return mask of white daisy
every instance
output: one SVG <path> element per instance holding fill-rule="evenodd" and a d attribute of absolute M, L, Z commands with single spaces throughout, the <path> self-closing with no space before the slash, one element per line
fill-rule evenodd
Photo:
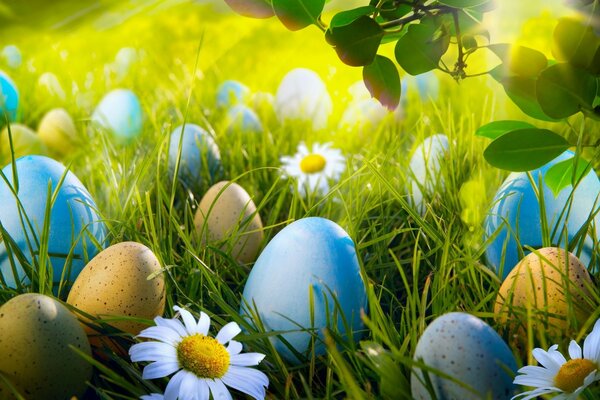
<path fill-rule="evenodd" d="M 175 373 L 168 383 L 163 397 L 155 394 L 150 395 L 145 399 L 186 400 L 209 400 L 211 394 L 214 399 L 233 399 L 226 385 L 249 395 L 257 400 L 264 399 L 269 382 L 268 377 L 260 371 L 248 367 L 258 365 L 265 356 L 259 353 L 242 353 L 242 344 L 232 339 L 242 331 L 236 322 L 231 322 L 222 327 L 215 338 L 208 336 L 210 317 L 202 311 L 197 322 L 190 312 L 175 305 L 174 310 L 179 312 L 183 321 L 158 317 L 154 319 L 156 325 L 143 330 L 137 337 L 156 340 L 136 344 L 131 347 L 129 352 L 132 362 L 152 362 L 144 368 L 142 376 L 145 379 L 156 379 Z"/>
<path fill-rule="evenodd" d="M 515 377 L 514 383 L 535 388 L 534 390 L 528 391 L 513 397 L 513 399 L 527 400 L 548 394 L 558 394 L 553 399 L 558 400 L 574 400 L 593 382 L 600 380 L 599 366 L 600 362 L 600 319 L 595 324 L 593 330 L 584 340 L 583 350 L 573 339 L 570 343 L 568 350 L 571 359 L 567 361 L 563 355 L 557 350 L 558 345 L 551 346 L 547 351 L 537 348 L 531 352 L 541 366 L 526 366 L 518 370 L 520 374 Z"/>
<path fill-rule="evenodd" d="M 344 171 L 346 167 L 345 159 L 340 150 L 331 148 L 332 143 L 313 144 L 311 151 L 302 141 L 298 146 L 296 155 L 290 156 L 283 156 L 279 159 L 281 160 L 284 175 L 290 177 L 297 179 L 299 191 L 305 196 L 311 193 L 317 192 L 323 195 L 329 191 L 329 180 L 337 180 Z"/>

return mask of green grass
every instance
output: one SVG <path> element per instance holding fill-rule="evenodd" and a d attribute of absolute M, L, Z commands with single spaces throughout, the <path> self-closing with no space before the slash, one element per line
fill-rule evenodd
<path fill-rule="evenodd" d="M 152 249 L 164 268 L 167 284 L 166 316 L 172 316 L 174 304 L 209 313 L 217 327 L 234 320 L 248 331 L 240 338 L 249 349 L 267 354 L 260 367 L 270 378 L 270 398 L 409 398 L 412 355 L 420 335 L 433 318 L 447 312 L 460 310 L 479 316 L 510 339 L 493 318 L 493 306 L 501 280 L 483 264 L 482 222 L 494 194 L 506 174 L 487 165 L 482 156 L 486 141 L 473 135 L 478 127 L 495 119 L 525 117 L 482 77 L 456 84 L 444 79 L 439 101 L 420 103 L 417 94 L 410 92 L 404 121 L 397 123 L 391 119 L 367 134 L 337 131 L 336 124 L 350 98 L 345 89 L 360 78 L 360 71 L 343 66 L 315 29 L 293 35 L 274 21 L 257 21 L 213 13 L 209 7 L 171 2 L 149 6 L 122 17 L 127 6 L 112 5 L 114 22 L 100 11 L 55 30 L 20 25 L 6 28 L 6 35 L 23 50 L 24 66 L 12 74 L 22 96 L 21 122 L 35 128 L 46 110 L 62 105 L 76 118 L 80 141 L 75 152 L 62 160 L 89 189 L 110 230 L 110 244 L 128 240 L 140 242 Z M 202 246 L 194 234 L 193 217 L 198 199 L 189 201 L 181 188 L 172 185 L 167 165 L 168 140 L 172 129 L 185 121 L 202 125 L 214 134 L 222 155 L 222 178 L 236 181 L 252 195 L 265 226 L 265 244 L 289 222 L 307 216 L 327 217 L 341 225 L 355 240 L 370 304 L 361 343 L 354 343 L 331 331 L 328 337 L 329 353 L 293 367 L 280 358 L 267 338 L 272 334 L 257 331 L 238 314 L 243 288 L 251 266 L 238 264 L 216 245 Z M 225 134 L 222 113 L 215 108 L 215 89 L 223 79 L 240 79 L 253 89 L 274 92 L 282 76 L 295 65 L 313 68 L 324 78 L 336 103 L 329 128 L 316 132 L 299 123 L 280 124 L 267 108 L 259 111 L 267 130 L 262 135 Z M 348 170 L 327 196 L 304 198 L 281 176 L 279 156 L 294 153 L 299 142 L 331 141 L 347 155 Z M 118 87 L 132 88 L 139 95 L 147 118 L 141 139 L 130 145 L 118 145 L 109 135 L 90 128 L 89 119 L 93 107 L 108 90 Z M 424 218 L 410 206 L 406 195 L 409 157 L 422 138 L 444 132 L 454 144 L 439 178 Z M 90 359 L 96 368 L 89 390 L 90 398 L 125 399 L 163 390 L 167 380 L 143 381 L 140 365 L 131 364 L 128 358 L 106 349 L 103 358 Z M 592 315 L 584 326 L 571 328 L 560 337 L 549 337 L 545 329 L 533 330 L 531 315 L 526 348 L 512 347 L 519 364 L 531 362 L 530 349 L 559 343 L 563 351 L 571 338 L 582 338 L 600 314 L 598 290 L 593 287 Z M 122 82 L 106 72 L 105 66 L 123 44 L 143 48 L 146 56 Z M 37 77 L 46 70 L 56 74 L 68 96 L 63 102 L 36 88 Z M 52 291 L 43 271 L 31 287 L 20 287 L 18 292 Z M 99 328 L 124 345 L 132 344 L 133 339 L 106 326 Z M 0 283 L 0 305 L 17 294 Z M 567 125 L 554 124 L 563 134 L 574 134 Z M 598 126 L 589 124 L 591 135 L 598 135 Z M 582 122 L 574 118 L 570 123 L 576 129 Z M 204 191 L 212 184 L 207 179 L 202 182 Z M 80 89 L 78 95 L 71 94 L 74 84 Z"/>

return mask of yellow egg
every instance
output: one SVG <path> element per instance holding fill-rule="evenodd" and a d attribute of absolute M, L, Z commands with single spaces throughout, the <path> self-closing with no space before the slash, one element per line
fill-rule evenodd
<path fill-rule="evenodd" d="M 518 324 L 522 328 L 526 326 L 527 308 L 532 310 L 535 320 L 540 321 L 547 321 L 552 329 L 564 330 L 569 327 L 570 318 L 574 317 L 579 323 L 583 323 L 589 315 L 589 307 L 586 307 L 589 290 L 592 286 L 592 281 L 587 270 L 577 257 L 559 248 L 549 247 L 537 250 L 522 259 L 506 278 L 500 288 L 495 304 L 494 311 L 501 323 L 509 323 L 513 328 Z"/>
<path fill-rule="evenodd" d="M 77 136 L 76 128 L 72 118 L 67 111 L 61 108 L 57 108 L 47 112 L 40 122 L 38 128 L 38 134 L 43 143 L 52 151 L 57 154 L 62 155 L 66 154 L 71 151 L 76 140 Z"/>
<path fill-rule="evenodd" d="M 152 319 L 163 314 L 165 303 L 165 286 L 163 274 L 156 274 L 161 268 L 159 261 L 151 250 L 142 244 L 134 242 L 122 242 L 109 247 L 98 254 L 88 263 L 76 279 L 68 297 L 67 302 L 82 311 L 98 318 L 130 317 Z M 147 326 L 138 322 L 126 320 L 105 321 L 123 331 L 136 335 Z M 86 331 L 90 334 L 94 333 L 89 327 L 85 326 Z"/>
<path fill-rule="evenodd" d="M 81 396 L 86 391 L 86 380 L 92 379 L 92 366 L 76 352 L 73 348 L 91 357 L 90 345 L 82 327 L 73 314 L 60 302 L 45 295 L 29 293 L 16 296 L 0 307 L 0 371 L 25 399 L 31 400 L 68 399 L 74 396 Z M 0 378 L 0 399 L 15 398 L 7 385 Z"/>
<path fill-rule="evenodd" d="M 13 150 L 15 155 L 15 159 L 27 155 L 37 154 L 38 155 L 43 155 L 47 154 L 47 149 L 36 133 L 25 125 L 17 124 L 11 124 L 10 127 L 13 146 Z M 5 127 L 0 134 L 0 168 L 8 164 L 11 160 L 10 144 L 8 132 L 8 127 Z"/>
<path fill-rule="evenodd" d="M 201 200 L 195 216 L 195 227 L 203 243 L 226 241 L 221 248 L 232 255 L 235 259 L 242 263 L 249 263 L 255 261 L 263 238 L 263 225 L 254 203 L 250 196 L 240 185 L 225 180 L 214 185 L 209 189 Z"/>

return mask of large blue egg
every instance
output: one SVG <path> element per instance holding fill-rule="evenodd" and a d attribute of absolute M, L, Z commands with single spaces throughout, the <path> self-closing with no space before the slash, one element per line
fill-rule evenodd
<path fill-rule="evenodd" d="M 220 108 L 227 108 L 246 101 L 250 94 L 249 88 L 243 84 L 237 81 L 231 80 L 226 80 L 218 87 L 216 97 L 217 106 Z"/>
<path fill-rule="evenodd" d="M 174 129 L 170 137 L 168 166 L 172 177 L 180 154 L 179 168 L 178 173 L 178 180 L 189 190 L 194 194 L 199 195 L 203 180 L 207 172 L 211 181 L 215 180 L 221 168 L 220 153 L 218 147 L 209 133 L 199 126 L 194 124 L 185 124 Z M 181 144 L 181 153 L 179 153 L 180 142 Z"/>
<path fill-rule="evenodd" d="M 7 65 L 11 68 L 15 69 L 21 66 L 22 62 L 22 56 L 20 51 L 18 47 L 14 45 L 6 45 L 0 54 L 5 61 Z"/>
<path fill-rule="evenodd" d="M 340 333 L 347 334 L 340 316 L 342 312 L 352 330 L 354 339 L 360 338 L 358 333 L 363 327 L 360 314 L 367 306 L 366 289 L 361 275 L 354 242 L 341 227 L 329 220 L 317 217 L 311 217 L 298 220 L 286 227 L 271 240 L 260 255 L 251 271 L 243 292 L 241 314 L 252 315 L 256 309 L 266 331 L 294 331 L 280 335 L 298 352 L 306 355 L 310 351 L 311 335 L 305 330 L 314 328 L 321 339 L 323 331 L 327 326 L 336 327 Z M 288 360 L 295 363 L 299 361 L 292 351 L 280 340 L 273 337 L 272 341 L 277 351 Z M 326 348 L 321 341 L 316 340 L 315 354 L 323 354 Z M 314 302 L 314 323 L 311 323 L 311 291 Z M 332 293 L 336 296 L 340 309 L 336 309 Z"/>
<path fill-rule="evenodd" d="M 102 128 L 114 134 L 121 142 L 128 142 L 140 135 L 143 125 L 143 114 L 141 106 L 137 96 L 132 91 L 125 89 L 116 89 L 105 95 L 96 108 L 92 116 L 92 121 Z"/>
<path fill-rule="evenodd" d="M 251 132 L 258 133 L 263 131 L 263 128 L 259 118 L 254 111 L 245 105 L 239 104 L 230 109 L 227 114 L 227 132 L 239 131 L 244 132 Z"/>
<path fill-rule="evenodd" d="M 106 237 L 106 228 L 97 212 L 97 207 L 88 191 L 75 175 L 58 162 L 45 156 L 32 155 L 19 158 L 16 162 L 16 173 L 18 177 L 18 202 L 11 189 L 14 185 L 12 163 L 1 170 L 11 186 L 7 185 L 4 179 L 0 179 L 0 223 L 30 263 L 39 251 L 44 227 L 49 184 L 54 192 L 64 175 L 64 180 L 55 196 L 54 203 L 50 211 L 48 243 L 48 252 L 52 266 L 54 282 L 59 282 L 63 273 L 65 280 L 73 282 L 89 259 L 93 258 L 104 245 Z M 16 286 L 10 259 L 6 246 L 7 237 L 0 244 L 0 272 L 10 287 Z M 20 263 L 13 257 L 16 265 L 17 279 L 25 284 L 29 282 Z M 29 222 L 23 225 L 22 220 L 26 216 Z M 68 262 L 67 257 L 71 253 L 72 260 Z"/>
<path fill-rule="evenodd" d="M 504 278 L 519 261 L 518 246 L 529 246 L 534 248 L 547 247 L 542 241 L 542 222 L 540 212 L 540 203 L 536 194 L 540 177 L 544 177 L 551 166 L 573 157 L 573 152 L 567 151 L 552 161 L 540 168 L 530 172 L 535 184 L 535 191 L 526 172 L 510 174 L 494 197 L 493 205 L 484 223 L 486 240 L 498 231 L 498 234 L 486 249 L 486 257 L 489 264 Z M 574 191 L 572 186 L 565 187 L 556 198 L 544 181 L 542 191 L 546 215 L 551 241 L 550 246 L 560 246 L 565 244 L 565 228 L 570 244 L 575 238 L 579 230 L 587 223 L 588 219 L 596 213 L 594 218 L 595 232 L 588 232 L 582 245 L 579 241 L 573 252 L 588 268 L 593 269 L 590 264 L 594 248 L 593 236 L 600 239 L 600 182 L 595 171 L 591 170 L 581 181 Z M 504 253 L 504 262 L 501 261 Z"/>
<path fill-rule="evenodd" d="M 11 122 L 16 120 L 17 111 L 19 103 L 19 94 L 16 86 L 14 83 L 4 72 L 0 71 L 0 127 L 6 124 L 4 113 L 6 113 Z"/>

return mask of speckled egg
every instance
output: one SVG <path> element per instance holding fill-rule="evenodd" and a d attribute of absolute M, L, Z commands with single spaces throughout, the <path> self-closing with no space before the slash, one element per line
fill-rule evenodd
<path fill-rule="evenodd" d="M 342 228 L 330 220 L 318 217 L 311 217 L 297 220 L 280 231 L 268 244 L 260 255 L 250 273 L 244 289 L 241 313 L 250 318 L 256 311 L 266 331 L 292 331 L 281 335 L 298 353 L 306 355 L 311 349 L 311 334 L 301 328 L 314 329 L 321 340 L 316 340 L 315 351 L 317 355 L 325 353 L 325 347 L 321 341 L 324 328 L 328 326 L 336 327 L 341 334 L 350 335 L 357 341 L 360 336 L 359 332 L 363 326 L 360 314 L 367 309 L 366 289 L 361 274 L 354 242 Z M 294 364 L 299 361 L 295 354 L 279 339 L 270 337 L 278 353 Z M 343 313 L 352 332 L 346 332 L 341 316 L 334 320 L 334 309 L 337 314 Z M 314 302 L 314 319 L 311 319 L 311 297 Z M 332 295 L 336 296 L 339 308 L 335 307 Z"/>
<path fill-rule="evenodd" d="M 151 250 L 142 244 L 134 242 L 123 242 L 108 247 L 91 260 L 82 271 L 70 291 L 67 302 L 82 311 L 100 319 L 104 317 L 130 317 L 152 319 L 163 314 L 165 303 L 165 284 L 159 261 Z M 138 322 L 122 320 L 109 322 L 112 326 L 135 335 L 147 326 Z M 88 333 L 93 332 L 89 327 L 83 326 Z"/>
<path fill-rule="evenodd" d="M 426 328 L 418 342 L 415 350 L 414 359 L 437 371 L 444 373 L 474 389 L 476 394 L 450 380 L 440 376 L 431 371 L 427 371 L 437 399 L 482 399 L 509 400 L 514 393 L 513 379 L 506 369 L 516 374 L 517 367 L 515 359 L 510 349 L 497 332 L 479 318 L 462 312 L 452 312 L 438 317 Z M 424 377 L 422 368 L 414 366 L 411 375 L 411 390 L 414 400 L 430 400 L 431 396 L 423 383 Z"/>
<path fill-rule="evenodd" d="M 521 323 L 526 324 L 526 309 L 530 308 L 545 314 L 550 325 L 562 332 L 570 326 L 569 319 L 571 310 L 575 318 L 580 324 L 584 323 L 591 311 L 586 300 L 589 296 L 589 291 L 593 284 L 586 268 L 574 255 L 560 248 L 549 247 L 540 249 L 524 257 L 519 263 L 508 275 L 501 286 L 495 303 L 494 312 L 502 323 L 510 322 L 514 325 Z"/>
<path fill-rule="evenodd" d="M 15 69 L 20 67 L 22 63 L 22 56 L 20 51 L 18 47 L 14 45 L 6 45 L 2 50 L 0 55 L 8 67 Z"/>
<path fill-rule="evenodd" d="M 250 89 L 246 86 L 238 81 L 230 80 L 226 80 L 217 88 L 216 101 L 217 107 L 222 108 L 228 108 L 235 105 L 246 102 L 249 98 L 250 94 Z"/>
<path fill-rule="evenodd" d="M 103 129 L 112 133 L 119 141 L 128 142 L 136 138 L 141 134 L 143 126 L 143 112 L 137 96 L 132 91 L 125 89 L 115 89 L 104 96 L 96 108 L 92 116 L 92 122 Z"/>
<path fill-rule="evenodd" d="M 44 95 L 40 97 L 46 97 L 55 98 L 65 102 L 66 99 L 66 94 L 61 84 L 55 74 L 49 72 L 45 72 L 39 76 L 37 84 L 40 91 L 37 95 Z"/>
<path fill-rule="evenodd" d="M 48 246 L 53 273 L 53 282 L 59 282 L 63 274 L 65 280 L 73 282 L 87 261 L 93 257 L 98 251 L 97 245 L 103 246 L 106 235 L 106 228 L 97 211 L 97 207 L 87 189 L 71 171 L 67 172 L 64 166 L 58 162 L 45 156 L 33 155 L 19 158 L 16 162 L 16 173 L 18 177 L 18 202 L 11 189 L 4 180 L 0 180 L 0 197 L 2 204 L 0 208 L 0 221 L 8 234 L 30 264 L 35 256 L 38 260 L 39 247 L 45 222 L 48 188 L 50 183 L 52 191 L 56 190 L 64 174 L 64 179 L 55 196 L 54 203 L 50 211 Z M 28 284 L 30 272 L 26 273 L 13 251 L 8 252 L 6 248 L 7 238 L 0 245 L 0 272 L 10 287 L 16 286 L 10 259 L 13 255 L 18 275 L 15 279 Z M 13 187 L 13 167 L 12 162 L 1 170 Z M 26 215 L 31 223 L 23 230 L 20 214 Z M 21 204 L 24 214 L 20 210 L 17 202 Z"/>
<path fill-rule="evenodd" d="M 229 253 L 241 263 L 250 263 L 255 260 L 263 238 L 263 225 L 254 203 L 249 194 L 238 184 L 226 181 L 222 181 L 212 186 L 200 201 L 194 220 L 196 230 L 204 243 L 220 242 L 226 239 L 227 243 L 222 246 L 223 250 Z"/>
<path fill-rule="evenodd" d="M 579 183 L 575 189 L 570 185 L 565 187 L 556 197 L 544 181 L 543 190 L 539 190 L 539 178 L 545 176 L 550 167 L 574 156 L 573 152 L 567 151 L 544 166 L 530 172 L 535 184 L 535 189 L 526 172 L 511 173 L 499 189 L 494 198 L 492 207 L 484 222 L 486 240 L 497 233 L 486 250 L 486 258 L 489 266 L 495 269 L 499 276 L 505 278 L 519 260 L 518 245 L 539 248 L 543 246 L 542 233 L 542 221 L 540 211 L 540 203 L 535 192 L 539 192 L 543 197 L 548 229 L 552 236 L 550 241 L 553 246 L 560 246 L 564 243 L 565 231 L 570 243 L 575 240 L 579 230 L 587 224 L 588 219 L 592 216 L 596 228 L 590 230 L 582 241 L 578 241 L 574 253 L 591 271 L 600 264 L 598 259 L 595 265 L 590 265 L 594 248 L 593 237 L 600 238 L 600 218 L 598 197 L 600 193 L 600 181 L 595 171 L 591 170 Z"/>
<path fill-rule="evenodd" d="M 31 400 L 69 399 L 74 396 L 81 397 L 87 388 L 86 381 L 92 378 L 92 365 L 76 352 L 74 348 L 91 358 L 90 344 L 80 324 L 72 313 L 60 302 L 45 295 L 29 293 L 16 296 L 0 307 L 0 370 L 3 374 L 24 398 Z M 0 378 L 0 399 L 13 399 L 12 391 Z"/>
<path fill-rule="evenodd" d="M 226 130 L 228 133 L 235 132 L 239 132 L 258 133 L 263 131 L 263 128 L 259 118 L 253 110 L 244 105 L 237 105 L 228 110 L 226 118 Z"/>
<path fill-rule="evenodd" d="M 19 124 L 10 124 L 10 128 L 12 137 L 12 142 L 15 160 L 16 159 L 25 155 L 33 155 L 31 154 L 43 155 L 47 153 L 47 148 L 36 133 L 26 126 Z M 0 166 L 3 166 L 11 162 L 11 151 L 8 131 L 8 127 L 5 127 L 0 134 Z"/>
<path fill-rule="evenodd" d="M 324 83 L 321 79 L 318 74 L 311 70 L 302 68 L 298 68 L 292 70 L 285 75 L 280 84 L 276 93 L 274 106 L 276 114 L 280 121 L 294 120 L 307 121 L 312 123 L 313 129 L 318 130 L 326 127 L 333 108 L 331 98 Z"/>
<path fill-rule="evenodd" d="M 72 150 L 77 139 L 77 131 L 73 120 L 68 112 L 62 108 L 56 108 L 46 113 L 40 122 L 38 128 L 38 135 L 42 142 L 54 153 L 60 155 L 66 155 Z"/>
<path fill-rule="evenodd" d="M 388 110 L 376 100 L 371 98 L 366 99 L 351 103 L 343 114 L 339 124 L 340 129 L 350 131 L 367 132 L 371 133 L 377 130 L 381 123 L 388 114 Z"/>
<path fill-rule="evenodd" d="M 6 123 L 4 113 L 8 114 L 9 121 L 15 121 L 19 104 L 19 93 L 15 84 L 8 75 L 1 71 L 0 72 L 0 126 L 4 126 Z"/>
<path fill-rule="evenodd" d="M 409 178 L 411 201 L 414 206 L 422 215 L 426 209 L 424 199 L 432 196 L 437 186 L 444 183 L 440 173 L 441 164 L 444 163 L 449 154 L 449 149 L 450 145 L 447 136 L 441 134 L 437 134 L 426 138 L 414 151 L 410 160 L 409 168 L 412 174 Z"/>
<path fill-rule="evenodd" d="M 170 136 L 169 155 L 168 163 L 169 167 L 170 175 L 174 175 L 178 159 L 180 154 L 178 178 L 186 188 L 196 195 L 200 193 L 202 182 L 207 178 L 213 181 L 218 174 L 221 168 L 221 162 L 219 149 L 210 134 L 198 125 L 188 123 L 175 128 Z M 181 142 L 181 154 L 179 148 Z"/>

